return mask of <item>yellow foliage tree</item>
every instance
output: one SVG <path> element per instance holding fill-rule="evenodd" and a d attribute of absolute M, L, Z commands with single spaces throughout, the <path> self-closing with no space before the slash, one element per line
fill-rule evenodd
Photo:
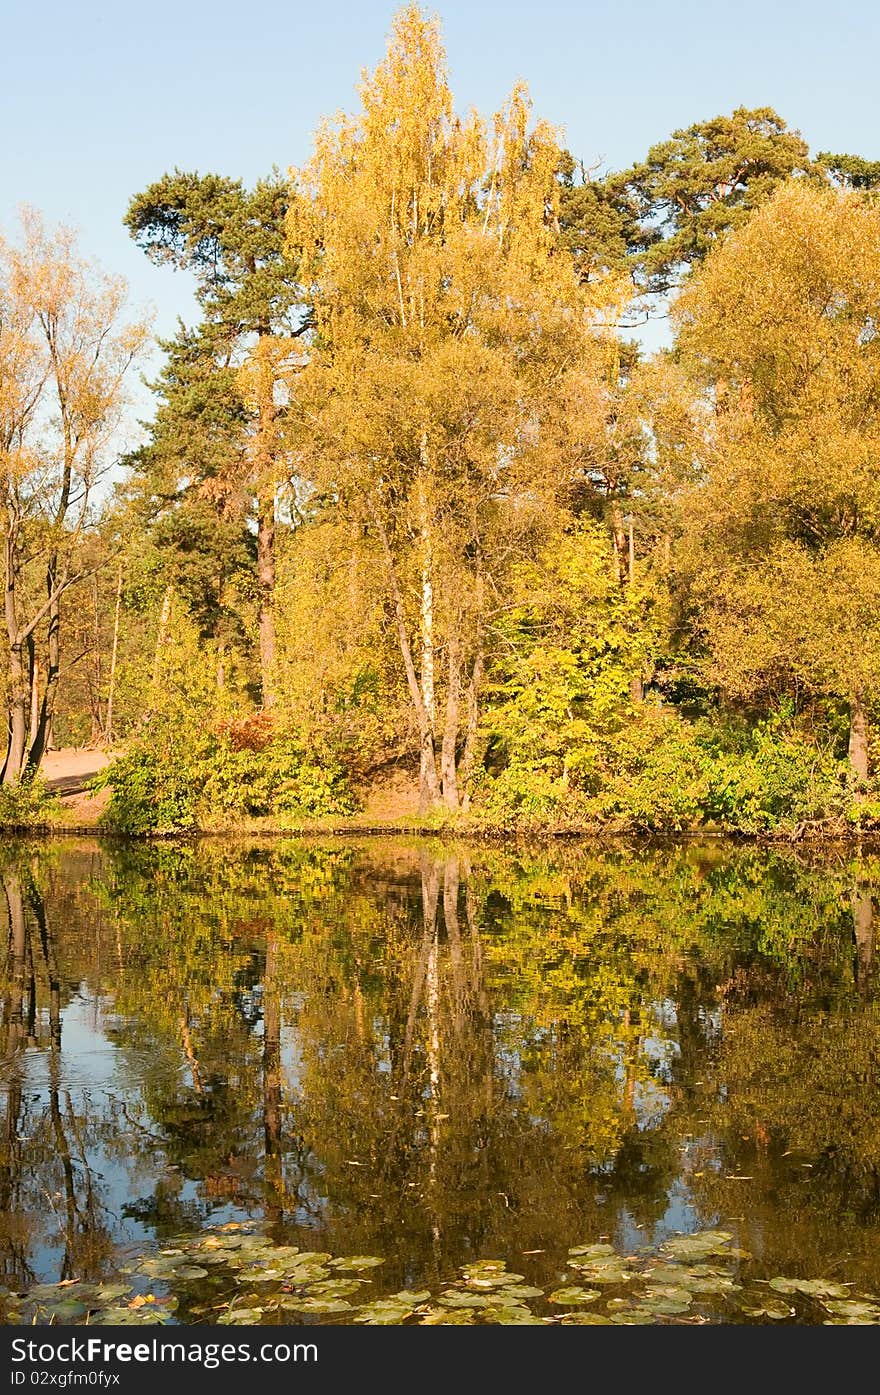
<path fill-rule="evenodd" d="M 299 469 L 353 523 L 362 527 L 382 562 L 386 597 L 419 736 L 422 805 L 459 807 L 474 757 L 478 709 L 494 614 L 504 602 L 506 569 L 535 546 L 566 483 L 583 468 L 602 418 L 601 330 L 596 288 L 579 288 L 556 218 L 558 144 L 543 122 L 531 129 L 528 96 L 519 85 L 494 123 L 455 116 L 438 26 L 411 6 L 396 17 L 386 58 L 361 87 L 362 111 L 322 126 L 311 163 L 295 174 L 288 235 L 304 268 L 315 326 L 298 367 L 290 373 L 292 442 Z"/>
<path fill-rule="evenodd" d="M 80 543 L 90 518 L 96 484 L 106 466 L 120 419 L 125 373 L 146 343 L 146 325 L 123 323 L 124 282 L 98 274 L 80 258 L 70 231 L 47 232 L 36 212 L 25 210 L 19 243 L 0 243 L 0 524 L 4 545 L 7 715 L 9 738 L 2 779 L 11 785 L 38 767 L 48 738 L 61 666 L 61 599 L 84 574 Z M 36 638 L 45 631 L 46 651 L 40 687 Z M 29 741 L 29 710 L 34 714 Z"/>
<path fill-rule="evenodd" d="M 716 678 L 729 693 L 748 696 L 791 683 L 847 702 L 850 713 L 850 760 L 857 779 L 868 778 L 868 711 L 880 691 L 880 338 L 880 206 L 859 194 L 836 191 L 790 182 L 710 256 L 677 301 L 678 350 L 703 394 L 704 415 L 690 443 L 699 465 L 699 483 L 688 494 L 690 568 Z"/>

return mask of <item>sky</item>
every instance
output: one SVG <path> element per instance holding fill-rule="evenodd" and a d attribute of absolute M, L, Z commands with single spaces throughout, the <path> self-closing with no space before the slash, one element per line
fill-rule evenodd
<path fill-rule="evenodd" d="M 381 60 L 396 3 L 344 0 L 305 5 L 296 0 L 157 0 L 146 5 L 90 0 L 45 0 L 38 5 L 3 0 L 3 80 L 0 95 L 0 230 L 13 230 L 18 205 L 31 203 L 51 222 L 76 227 L 84 255 L 129 281 L 134 308 L 152 310 L 158 334 L 172 333 L 178 316 L 194 318 L 188 275 L 152 265 L 130 239 L 121 221 L 130 198 L 171 168 L 224 173 L 251 182 L 275 166 L 283 170 L 308 159 L 313 132 L 323 116 L 356 108 L 359 73 Z M 697 0 L 527 0 L 447 0 L 424 8 L 440 15 L 457 107 L 495 111 L 518 78 L 528 81 L 537 113 L 562 129 L 569 148 L 587 163 L 624 169 L 674 129 L 742 106 L 773 106 L 814 150 L 846 151 L 880 159 L 880 110 L 875 66 L 880 48 L 880 0 L 739 0 L 723 5 Z"/>

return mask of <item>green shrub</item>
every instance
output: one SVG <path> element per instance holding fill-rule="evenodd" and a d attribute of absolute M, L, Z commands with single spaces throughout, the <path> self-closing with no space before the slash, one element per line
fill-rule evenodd
<path fill-rule="evenodd" d="M 699 739 L 698 729 L 666 709 L 644 705 L 609 738 L 596 768 L 595 791 L 585 802 L 585 808 L 592 817 L 650 831 L 675 832 L 700 824 L 704 819 L 710 780 L 710 761 Z"/>
<path fill-rule="evenodd" d="M 27 782 L 13 786 L 0 786 L 0 828 L 12 830 L 30 828 L 48 823 L 57 806 L 56 798 L 48 793 L 42 780 L 38 778 Z"/>
<path fill-rule="evenodd" d="M 732 750 L 716 743 L 711 764 L 706 815 L 729 828 L 750 833 L 791 830 L 802 823 L 844 816 L 849 802 L 847 765 L 794 729 L 784 711 L 753 728 L 742 748 Z"/>
<path fill-rule="evenodd" d="M 115 831 L 139 834 L 181 831 L 274 814 L 287 822 L 303 818 L 354 812 L 355 805 L 343 766 L 332 753 L 313 748 L 309 752 L 293 733 L 277 729 L 264 713 L 243 720 L 219 724 L 200 733 L 184 732 L 175 740 L 160 743 L 153 734 L 146 735 L 101 774 L 94 786 L 111 788 L 112 798 L 102 823 Z"/>

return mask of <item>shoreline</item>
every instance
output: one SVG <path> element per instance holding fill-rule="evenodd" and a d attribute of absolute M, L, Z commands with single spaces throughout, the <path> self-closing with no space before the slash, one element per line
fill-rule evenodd
<path fill-rule="evenodd" d="M 467 824 L 409 822 L 404 820 L 360 823 L 353 819 L 329 821 L 316 820 L 285 827 L 269 820 L 142 833 L 112 829 L 96 821 L 61 820 L 1 826 L 0 832 L 6 836 L 87 837 L 114 842 L 140 844 L 212 840 L 336 838 L 383 838 L 442 839 L 473 843 L 522 845 L 527 843 L 572 844 L 590 842 L 604 844 L 631 842 L 639 844 L 732 843 L 779 847 L 845 847 L 880 846 L 880 829 L 831 830 L 801 826 L 790 832 L 752 832 L 739 829 L 703 828 L 659 830 L 609 825 L 570 827 L 536 826 L 516 828 Z"/>

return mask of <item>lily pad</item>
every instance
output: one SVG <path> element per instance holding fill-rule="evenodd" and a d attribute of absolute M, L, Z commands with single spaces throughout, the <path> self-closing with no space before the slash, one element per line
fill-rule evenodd
<path fill-rule="evenodd" d="M 333 1268 L 343 1269 L 362 1270 L 379 1266 L 385 1262 L 383 1258 L 372 1256 L 360 1256 L 342 1257 L 333 1259 L 328 1255 L 301 1255 L 297 1258 L 300 1263 L 308 1259 L 316 1259 L 322 1262 L 327 1260 Z"/>
<path fill-rule="evenodd" d="M 810 1280 L 780 1276 L 769 1280 L 769 1287 L 777 1292 L 786 1293 L 801 1293 L 819 1298 L 844 1299 L 849 1299 L 849 1288 L 835 1282 L 820 1278 Z"/>
<path fill-rule="evenodd" d="M 475 1310 L 471 1309 L 452 1310 L 441 1308 L 431 1310 L 420 1317 L 420 1325 L 472 1325 L 475 1320 Z"/>
<path fill-rule="evenodd" d="M 450 1289 L 443 1292 L 439 1297 L 439 1302 L 442 1306 L 454 1309 L 459 1308 L 467 1308 L 478 1309 L 488 1307 L 491 1301 L 487 1295 L 465 1292 Z"/>
<path fill-rule="evenodd" d="M 295 1311 L 308 1312 L 319 1314 L 329 1314 L 353 1311 L 353 1305 L 343 1298 L 337 1298 L 330 1296 L 312 1296 L 305 1295 L 295 1298 L 285 1298 L 283 1306 L 291 1308 Z"/>
<path fill-rule="evenodd" d="M 583 1256 L 587 1257 L 612 1256 L 617 1257 L 613 1245 L 602 1242 L 600 1243 L 582 1245 L 569 1248 L 568 1253 L 572 1257 L 579 1257 Z"/>
<path fill-rule="evenodd" d="M 329 1279 L 319 1281 L 307 1286 L 309 1296 L 341 1298 L 346 1298 L 358 1292 L 362 1284 L 356 1279 Z"/>
<path fill-rule="evenodd" d="M 741 1306 L 741 1311 L 747 1316 L 754 1318 L 766 1317 L 775 1320 L 782 1320 L 795 1316 L 795 1309 L 781 1300 L 770 1297 L 753 1300 L 749 1306 L 744 1302 Z"/>
<path fill-rule="evenodd" d="M 630 1308 L 612 1314 L 610 1319 L 614 1324 L 629 1325 L 646 1325 L 656 1323 L 656 1314 L 646 1308 Z"/>
<path fill-rule="evenodd" d="M 725 1252 L 729 1243 L 733 1238 L 732 1233 L 722 1230 L 709 1230 L 671 1237 L 662 1243 L 661 1249 L 664 1254 L 677 1258 L 696 1258 Z"/>
<path fill-rule="evenodd" d="M 615 1285 L 626 1284 L 638 1276 L 632 1269 L 628 1268 L 624 1262 L 617 1258 L 606 1260 L 596 1260 L 585 1263 L 574 1260 L 570 1260 L 570 1267 L 589 1282 L 607 1285 Z"/>
<path fill-rule="evenodd" d="M 601 1296 L 600 1290 L 587 1289 L 580 1286 L 571 1286 L 558 1289 L 548 1295 L 548 1302 L 564 1305 L 575 1305 L 594 1301 Z"/>
<path fill-rule="evenodd" d="M 396 1325 L 402 1323 L 413 1314 L 416 1305 L 397 1302 L 390 1299 L 380 1299 L 361 1308 L 353 1320 L 356 1323 L 364 1325 Z"/>
<path fill-rule="evenodd" d="M 41 1305 L 48 1316 L 61 1321 L 71 1321 L 86 1314 L 89 1307 L 82 1301 L 74 1299 L 62 1299 Z"/>
<path fill-rule="evenodd" d="M 823 1303 L 823 1307 L 848 1324 L 858 1324 L 873 1325 L 880 1324 L 880 1305 L 865 1300 L 850 1299 L 846 1300 L 830 1300 Z"/>
<path fill-rule="evenodd" d="M 724 1271 L 711 1266 L 659 1265 L 649 1271 L 648 1276 L 652 1283 L 686 1288 L 694 1293 L 721 1293 L 738 1291 L 743 1287 Z"/>
<path fill-rule="evenodd" d="M 464 1281 L 469 1287 L 489 1290 L 523 1282 L 524 1275 L 506 1272 L 498 1272 L 480 1271 L 476 1273 L 466 1273 Z"/>
<path fill-rule="evenodd" d="M 263 1316 L 263 1309 L 259 1307 L 252 1307 L 233 1310 L 222 1315 L 217 1320 L 218 1324 L 227 1325 L 243 1325 L 258 1324 Z"/>
<path fill-rule="evenodd" d="M 481 1313 L 481 1321 L 496 1325 L 543 1325 L 543 1320 L 525 1306 L 512 1305 L 500 1307 L 491 1307 Z"/>
<path fill-rule="evenodd" d="M 127 1296 L 132 1290 L 131 1285 L 124 1283 L 112 1283 L 98 1288 L 96 1296 L 105 1302 L 121 1297 Z"/>
<path fill-rule="evenodd" d="M 610 1325 L 613 1321 L 612 1317 L 601 1313 L 585 1311 L 572 1311 L 561 1314 L 561 1321 L 563 1325 Z"/>
<path fill-rule="evenodd" d="M 646 1293 L 639 1301 L 639 1307 L 650 1313 L 656 1313 L 666 1317 L 672 1317 L 679 1313 L 686 1313 L 693 1302 L 693 1296 L 687 1293 L 680 1299 L 668 1299 L 659 1295 L 653 1295 Z"/>

